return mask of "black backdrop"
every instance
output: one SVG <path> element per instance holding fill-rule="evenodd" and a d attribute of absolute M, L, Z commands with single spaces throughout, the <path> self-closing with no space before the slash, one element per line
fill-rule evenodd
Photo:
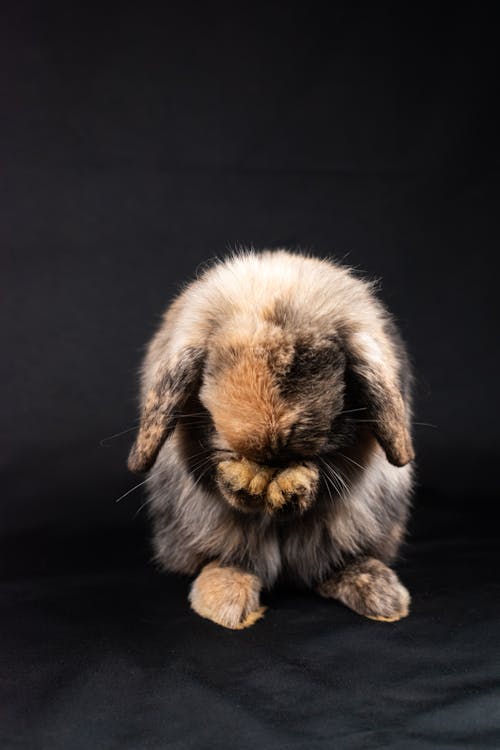
<path fill-rule="evenodd" d="M 498 361 L 496 322 L 499 175 L 497 29 L 483 9 L 405 8 L 342 2 L 329 7 L 269 3 L 263 8 L 250 4 L 110 4 L 93 11 L 88 3 L 3 3 L 0 42 L 2 109 L 0 128 L 2 357 L 1 542 L 5 596 L 2 747 L 50 748 L 271 747 L 499 747 L 500 739 L 498 652 L 498 564 L 495 516 L 497 459 Z M 137 368 L 145 344 L 168 300 L 202 263 L 239 245 L 258 247 L 296 246 L 337 257 L 382 279 L 381 293 L 400 323 L 417 370 L 417 419 L 416 435 L 420 481 L 410 539 L 399 568 L 414 595 L 413 614 L 407 621 L 385 628 L 304 593 L 277 591 L 265 620 L 246 633 L 229 633 L 191 615 L 186 600 L 188 581 L 158 575 L 150 568 L 141 488 L 115 503 L 136 481 L 124 469 L 131 433 L 102 441 L 136 423 Z"/>

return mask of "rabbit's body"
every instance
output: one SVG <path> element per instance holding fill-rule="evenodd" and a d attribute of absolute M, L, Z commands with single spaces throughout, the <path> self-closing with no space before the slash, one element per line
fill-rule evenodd
<path fill-rule="evenodd" d="M 310 586 L 323 580 L 328 573 L 354 557 L 362 554 L 374 556 L 388 563 L 396 556 L 405 530 L 411 484 L 411 467 L 397 468 L 390 465 L 380 449 L 370 439 L 358 462 L 366 467 L 364 471 L 343 461 L 342 476 L 350 489 L 338 495 L 325 477 L 314 506 L 301 516 L 281 519 L 267 513 L 247 514 L 231 507 L 217 492 L 203 486 L 184 466 L 185 447 L 179 429 L 160 454 L 148 483 L 151 499 L 150 506 L 154 527 L 153 541 L 156 559 L 165 570 L 194 575 L 206 561 L 219 560 L 224 564 L 239 566 L 256 574 L 266 587 L 271 586 L 282 573 Z M 205 464 L 199 471 L 198 475 L 208 468 Z"/>
<path fill-rule="evenodd" d="M 374 296 L 370 285 L 329 261 L 278 251 L 259 254 L 242 253 L 212 267 L 186 289 L 171 306 L 151 343 L 143 366 L 141 428 L 128 463 L 133 470 L 151 470 L 148 480 L 156 559 L 165 569 L 193 575 L 205 566 L 193 587 L 190 600 L 197 612 L 232 628 L 252 623 L 259 614 L 258 595 L 261 586 L 269 587 L 283 574 L 341 600 L 363 614 L 380 619 L 397 619 L 407 613 L 409 595 L 386 564 L 395 557 L 405 531 L 412 481 L 410 423 L 410 379 L 405 351 L 391 318 Z"/>

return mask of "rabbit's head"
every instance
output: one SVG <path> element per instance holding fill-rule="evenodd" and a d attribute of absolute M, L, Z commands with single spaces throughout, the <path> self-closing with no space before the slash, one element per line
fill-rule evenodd
<path fill-rule="evenodd" d="M 295 332 L 292 326 L 280 325 L 271 320 L 254 322 L 248 327 L 243 320 L 229 331 L 221 330 L 207 355 L 200 393 L 200 400 L 211 416 L 216 431 L 212 441 L 217 448 L 226 449 L 255 462 L 270 466 L 282 466 L 294 461 L 312 459 L 336 439 L 333 424 L 344 408 L 346 356 L 335 336 L 323 336 L 312 331 Z"/>
<path fill-rule="evenodd" d="M 129 469 L 144 472 L 152 466 L 165 440 L 177 425 L 184 447 L 184 456 L 188 470 L 201 462 L 190 463 L 190 456 L 200 456 L 200 445 L 207 453 L 204 480 L 239 510 L 275 512 L 291 505 L 303 511 L 313 503 L 318 490 L 321 461 L 354 445 L 361 431 L 370 430 L 393 465 L 402 466 L 412 459 L 413 453 L 398 371 L 397 353 L 381 328 L 362 327 L 354 320 L 323 317 L 320 324 L 295 301 L 277 298 L 254 312 L 240 311 L 223 317 L 215 326 L 213 319 L 189 346 L 173 346 L 183 338 L 173 335 L 161 359 L 155 354 L 144 396 L 140 431 L 129 458 Z"/>

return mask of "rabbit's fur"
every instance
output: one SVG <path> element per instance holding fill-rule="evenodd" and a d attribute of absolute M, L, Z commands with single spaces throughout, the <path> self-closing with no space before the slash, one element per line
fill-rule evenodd
<path fill-rule="evenodd" d="M 141 426 L 128 460 L 132 471 L 151 471 L 147 482 L 156 560 L 164 569 L 197 576 L 190 592 L 191 605 L 200 614 L 228 627 L 241 628 L 260 617 L 259 591 L 285 575 L 376 619 L 395 620 L 408 614 L 409 595 L 387 564 L 394 559 L 404 535 L 412 483 L 410 375 L 406 352 L 391 317 L 374 295 L 373 286 L 334 262 L 283 251 L 240 252 L 206 270 L 173 301 L 150 344 L 142 367 Z"/>

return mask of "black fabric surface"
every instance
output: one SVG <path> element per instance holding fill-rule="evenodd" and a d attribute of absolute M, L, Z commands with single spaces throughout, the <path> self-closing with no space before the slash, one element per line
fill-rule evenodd
<path fill-rule="evenodd" d="M 0 71 L 4 95 L 0 125 L 1 470 L 0 523 L 0 748 L 8 750 L 187 748 L 500 748 L 500 659 L 498 489 L 498 46 L 496 27 L 486 7 L 422 8 L 340 2 L 327 6 L 208 4 L 110 4 L 97 10 L 85 3 L 21 1 L 1 4 Z M 408 542 L 396 567 L 413 597 L 411 617 L 392 625 L 364 620 L 345 608 L 304 591 L 280 590 L 266 594 L 266 618 L 247 631 L 228 632 L 194 615 L 187 604 L 188 579 L 158 574 L 149 562 L 148 525 L 140 486 L 115 503 L 139 481 L 126 474 L 125 461 L 136 421 L 137 371 L 144 347 L 171 296 L 208 260 L 239 244 L 261 247 L 298 246 L 336 257 L 382 279 L 381 294 L 400 324 L 417 371 L 415 429 L 419 480 Z"/>
<path fill-rule="evenodd" d="M 145 565 L 106 565 L 106 569 L 47 575 L 41 579 L 24 578 L 3 584 L 2 622 L 3 676 L 12 675 L 2 700 L 1 746 L 49 749 L 202 747 L 211 748 L 327 748 L 498 748 L 500 687 L 498 681 L 499 627 L 498 539 L 472 527 L 466 535 L 457 531 L 457 514 L 437 513 L 436 499 L 416 515 L 434 521 L 435 533 L 419 537 L 417 528 L 398 568 L 414 599 L 410 618 L 392 625 L 364 620 L 338 604 L 306 592 L 278 591 L 264 598 L 269 607 L 264 620 L 246 631 L 227 631 L 193 614 L 187 605 L 188 580 L 158 575 Z"/>

